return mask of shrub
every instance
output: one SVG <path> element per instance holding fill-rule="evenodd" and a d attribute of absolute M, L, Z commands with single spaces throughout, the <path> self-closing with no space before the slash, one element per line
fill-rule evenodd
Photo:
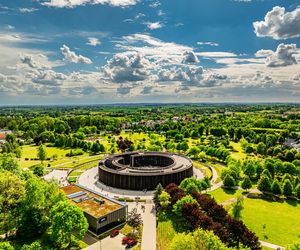
<path fill-rule="evenodd" d="M 223 181 L 224 186 L 231 187 L 235 186 L 235 182 L 234 178 L 230 175 L 226 175 Z"/>
<path fill-rule="evenodd" d="M 249 177 L 247 175 L 243 180 L 241 184 L 241 187 L 246 190 L 250 189 L 252 187 L 252 183 Z"/>
<path fill-rule="evenodd" d="M 277 179 L 275 179 L 272 184 L 271 187 L 272 194 L 273 193 L 279 195 L 283 194 L 282 193 L 282 190 L 280 185 Z"/>
<path fill-rule="evenodd" d="M 271 186 L 269 178 L 267 175 L 262 175 L 258 182 L 258 189 L 263 192 L 267 192 L 271 191 Z"/>
<path fill-rule="evenodd" d="M 197 202 L 192 196 L 188 195 L 184 197 L 176 202 L 173 207 L 173 210 L 172 210 L 176 215 L 181 216 L 182 216 L 182 208 L 184 204 L 197 204 Z"/>
<path fill-rule="evenodd" d="M 286 196 L 292 196 L 293 194 L 293 188 L 291 183 L 288 179 L 284 181 L 283 188 L 283 194 Z"/>

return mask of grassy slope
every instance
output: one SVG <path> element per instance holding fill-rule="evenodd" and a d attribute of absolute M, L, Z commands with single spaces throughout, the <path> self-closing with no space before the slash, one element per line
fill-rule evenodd
<path fill-rule="evenodd" d="M 207 193 L 210 194 L 211 194 L 218 203 L 221 203 L 225 201 L 236 197 L 242 194 L 242 190 L 227 189 L 219 188 L 213 191 Z"/>
<path fill-rule="evenodd" d="M 299 241 L 300 229 L 300 205 L 293 202 L 285 202 L 283 203 L 266 201 L 267 200 L 253 199 L 246 199 L 244 205 L 244 209 L 242 213 L 242 218 L 244 222 L 250 229 L 254 231 L 261 240 L 269 242 L 283 246 L 285 246 L 295 241 Z M 263 229 L 263 225 L 266 225 L 265 229 Z"/>

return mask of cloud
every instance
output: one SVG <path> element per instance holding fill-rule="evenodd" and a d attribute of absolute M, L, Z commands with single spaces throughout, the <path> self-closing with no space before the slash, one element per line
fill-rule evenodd
<path fill-rule="evenodd" d="M 22 63 L 27 65 L 32 68 L 39 68 L 42 66 L 40 65 L 35 61 L 31 55 L 22 55 L 21 54 L 20 59 Z"/>
<path fill-rule="evenodd" d="M 267 57 L 271 55 L 273 55 L 273 51 L 272 50 L 268 50 L 262 49 L 258 51 L 255 53 L 256 58 L 257 57 Z"/>
<path fill-rule="evenodd" d="M 155 1 L 153 2 L 148 6 L 152 8 L 156 8 L 160 6 L 162 4 L 158 1 Z"/>
<path fill-rule="evenodd" d="M 106 76 L 112 81 L 121 83 L 126 82 L 131 82 L 142 81 L 148 78 L 149 73 L 152 67 L 151 62 L 139 53 L 118 53 L 113 56 L 107 63 L 104 67 L 104 71 Z"/>
<path fill-rule="evenodd" d="M 199 63 L 199 59 L 198 58 L 193 51 L 185 51 L 183 55 L 184 57 L 182 61 L 182 63 L 187 64 L 195 64 Z"/>
<path fill-rule="evenodd" d="M 86 95 L 90 95 L 98 92 L 98 91 L 95 87 L 91 86 L 85 86 L 81 87 L 75 87 L 68 89 L 68 93 L 71 95 L 79 96 Z"/>
<path fill-rule="evenodd" d="M 31 13 L 34 12 L 39 10 L 36 8 L 19 8 L 19 11 L 22 13 Z"/>
<path fill-rule="evenodd" d="M 153 37 L 146 34 L 141 34 L 137 33 L 132 35 L 124 36 L 121 41 L 119 41 L 116 47 L 125 51 L 132 51 L 137 52 L 151 59 L 160 60 L 170 61 L 174 62 L 181 63 L 182 59 L 182 55 L 187 51 L 191 51 L 192 49 L 191 47 L 171 42 L 165 42 L 159 39 Z"/>
<path fill-rule="evenodd" d="M 67 76 L 62 73 L 59 73 L 52 70 L 47 70 L 39 69 L 41 70 L 32 71 L 28 73 L 27 72 L 26 78 L 34 83 L 45 85 L 54 86 L 58 86 L 63 84 L 63 81 L 67 79 Z"/>
<path fill-rule="evenodd" d="M 89 36 L 88 41 L 86 44 L 92 46 L 96 46 L 101 44 L 101 42 L 98 38 L 90 37 Z"/>
<path fill-rule="evenodd" d="M 269 67 L 279 67 L 286 66 L 290 65 L 297 64 L 297 61 L 294 55 L 298 52 L 297 51 L 296 44 L 279 44 L 275 52 L 269 53 L 271 54 L 266 57 L 266 65 Z"/>
<path fill-rule="evenodd" d="M 147 95 L 152 93 L 153 92 L 153 88 L 155 87 L 152 86 L 145 86 L 140 93 L 140 94 Z"/>
<path fill-rule="evenodd" d="M 219 44 L 214 42 L 197 42 L 198 45 L 205 45 L 212 46 L 216 47 L 220 45 Z"/>
<path fill-rule="evenodd" d="M 163 27 L 163 24 L 159 22 L 147 22 L 146 24 L 148 28 L 148 29 L 152 30 L 159 29 Z"/>
<path fill-rule="evenodd" d="M 234 53 L 230 52 L 198 52 L 194 53 L 198 56 L 209 57 L 215 57 L 213 58 L 220 57 L 234 57 L 238 56 Z"/>
<path fill-rule="evenodd" d="M 42 5 L 59 8 L 73 8 L 82 5 L 90 4 L 93 5 L 100 4 L 105 5 L 109 5 L 117 7 L 125 7 L 134 5 L 139 1 L 137 0 L 47 0 L 42 2 Z"/>
<path fill-rule="evenodd" d="M 122 95 L 126 95 L 130 94 L 130 92 L 132 88 L 132 87 L 121 85 L 121 86 L 117 88 L 117 94 Z"/>
<path fill-rule="evenodd" d="M 277 40 L 282 39 L 296 38 L 300 36 L 300 7 L 298 7 L 293 11 L 289 12 L 285 12 L 285 8 L 277 6 L 270 11 L 265 15 L 264 21 L 257 21 L 253 23 L 256 35 L 259 37 L 270 37 Z"/>
<path fill-rule="evenodd" d="M 64 45 L 62 46 L 64 47 L 60 48 L 60 49 L 63 55 L 65 60 L 75 63 L 81 63 L 88 64 L 92 64 L 92 61 L 88 58 L 81 55 L 76 55 L 76 53 L 70 50 L 68 46 Z"/>

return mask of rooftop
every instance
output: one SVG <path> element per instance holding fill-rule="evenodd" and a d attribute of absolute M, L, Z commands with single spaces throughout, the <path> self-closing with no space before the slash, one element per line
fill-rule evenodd
<path fill-rule="evenodd" d="M 117 210 L 123 207 L 122 203 L 121 203 L 110 198 L 104 196 L 94 191 L 82 187 L 77 185 L 70 185 L 61 188 L 67 196 L 75 205 L 81 209 L 86 213 L 91 215 L 96 218 L 99 218 Z"/>

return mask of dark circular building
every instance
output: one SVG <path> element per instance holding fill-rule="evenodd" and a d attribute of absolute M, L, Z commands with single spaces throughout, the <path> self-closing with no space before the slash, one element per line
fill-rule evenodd
<path fill-rule="evenodd" d="M 106 185 L 122 189 L 141 190 L 147 189 L 148 190 L 153 190 L 160 182 L 164 187 L 171 183 L 179 184 L 185 178 L 193 176 L 193 166 L 192 161 L 188 158 L 177 154 L 162 152 L 128 152 L 130 153 L 117 154 L 100 161 L 99 166 L 99 181 Z"/>

